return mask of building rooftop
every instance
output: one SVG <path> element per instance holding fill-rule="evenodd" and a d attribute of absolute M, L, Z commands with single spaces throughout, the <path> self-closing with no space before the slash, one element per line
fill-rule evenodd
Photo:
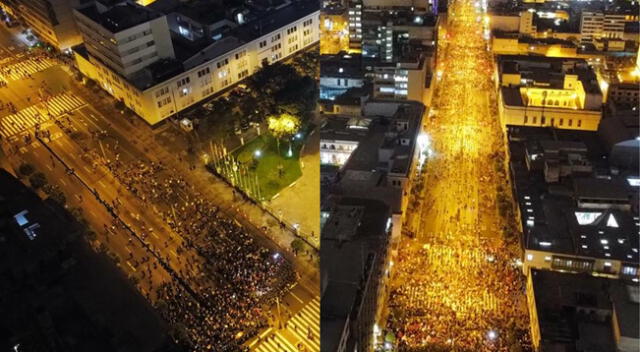
<path fill-rule="evenodd" d="M 161 13 L 154 11 L 149 8 L 128 2 L 125 2 L 117 4 L 103 12 L 99 11 L 98 7 L 94 4 L 90 6 L 76 10 L 89 18 L 93 21 L 100 24 L 106 29 L 113 33 L 117 33 L 146 22 L 150 21 L 159 17 L 163 16 Z"/>
<path fill-rule="evenodd" d="M 328 77 L 351 78 L 362 79 L 364 75 L 364 71 L 362 65 L 361 55 L 357 54 L 348 54 L 343 53 L 336 55 L 323 55 L 320 59 L 320 77 Z"/>
<path fill-rule="evenodd" d="M 147 67 L 134 74 L 131 83 L 140 90 L 146 90 L 174 77 L 181 73 L 220 57 L 266 34 L 319 10 L 319 3 L 315 1 L 297 1 L 274 8 L 254 9 L 253 16 L 254 20 L 221 33 L 222 37 L 214 41 L 205 41 L 187 44 L 183 41 L 173 39 L 172 43 L 176 56 L 176 60 L 162 60 Z M 154 6 L 145 7 L 127 3 L 127 7 L 136 8 L 131 11 L 134 15 L 130 18 L 124 19 L 119 28 L 123 27 L 125 23 L 129 24 L 134 23 L 138 24 L 163 15 L 159 12 L 150 9 Z M 104 13 L 98 13 L 97 8 L 93 6 L 85 9 L 79 10 L 93 20 L 104 25 Z M 175 5 L 167 0 L 155 7 L 171 11 L 175 10 Z M 73 48 L 78 54 L 89 57 L 83 45 Z M 123 15 L 127 13 L 126 9 L 116 9 L 117 6 L 106 12 Z M 202 14 L 202 20 L 212 20 L 211 13 Z M 207 1 L 200 1 L 204 6 L 213 2 Z M 180 5 L 181 11 L 185 11 L 187 5 Z M 153 16 L 145 20 L 146 16 Z M 200 12 L 192 9 L 195 13 Z"/>
<path fill-rule="evenodd" d="M 321 270 L 325 282 L 320 286 L 325 287 L 322 293 L 321 304 L 323 308 L 321 312 L 321 328 L 323 332 L 321 338 L 323 349 L 332 350 L 326 346 L 337 346 L 341 339 L 344 326 L 357 317 L 362 298 L 362 292 L 369 283 L 368 278 L 377 274 L 371 272 L 372 264 L 376 257 L 381 255 L 388 240 L 389 232 L 390 208 L 381 201 L 346 197 L 338 199 L 336 203 L 331 209 L 329 217 L 322 229 L 321 244 Z"/>
<path fill-rule="evenodd" d="M 532 127 L 510 127 L 508 134 L 511 172 L 524 230 L 524 246 L 529 249 L 604 259 L 613 259 L 631 263 L 639 263 L 638 246 L 640 242 L 637 200 L 639 188 L 631 185 L 628 178 L 637 177 L 637 171 L 612 168 L 608 161 L 609 156 L 596 132 L 565 130 L 554 130 Z"/>
<path fill-rule="evenodd" d="M 568 274 L 549 271 L 534 270 L 530 273 L 533 284 L 533 290 L 541 338 L 541 351 L 559 351 L 563 352 L 576 351 L 585 352 L 589 351 L 612 352 L 616 351 L 611 320 L 611 304 L 607 287 L 612 280 L 591 277 L 586 275 Z"/>

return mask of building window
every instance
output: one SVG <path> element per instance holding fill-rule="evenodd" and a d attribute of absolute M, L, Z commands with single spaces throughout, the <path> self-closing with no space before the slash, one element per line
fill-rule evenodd
<path fill-rule="evenodd" d="M 545 125 L 546 119 L 543 115 L 541 118 L 541 125 Z"/>
<path fill-rule="evenodd" d="M 274 41 L 280 40 L 281 36 L 281 35 L 279 32 L 278 34 L 272 37 L 271 42 L 276 42 Z"/>
<path fill-rule="evenodd" d="M 525 115 L 524 117 L 523 124 L 526 125 L 528 121 L 528 116 Z"/>
<path fill-rule="evenodd" d="M 564 120 L 562 117 L 559 122 L 559 126 L 563 126 L 564 122 Z"/>
<path fill-rule="evenodd" d="M 580 119 L 579 121 L 578 119 L 577 126 L 577 127 L 581 127 L 581 123 L 582 124 Z"/>
<path fill-rule="evenodd" d="M 186 77 L 182 79 L 177 82 L 177 84 L 178 88 L 189 83 L 190 83 L 190 78 L 188 77 Z"/>
<path fill-rule="evenodd" d="M 210 73 L 210 71 L 209 67 L 207 67 L 203 69 L 198 71 L 197 74 L 197 75 L 199 78 L 206 75 Z"/>
<path fill-rule="evenodd" d="M 568 126 L 571 127 L 572 125 L 573 120 L 571 119 L 569 119 L 568 122 Z"/>
<path fill-rule="evenodd" d="M 306 27 L 312 24 L 313 23 L 313 19 L 309 19 L 303 22 L 303 26 Z"/>
<path fill-rule="evenodd" d="M 249 71 L 248 70 L 245 70 L 241 71 L 238 75 L 238 79 L 240 80 L 248 76 L 249 75 Z"/>
<path fill-rule="evenodd" d="M 217 63 L 217 67 L 218 69 L 223 67 L 227 65 L 228 65 L 229 61 L 228 62 L 228 58 L 225 59 L 218 62 Z"/>
<path fill-rule="evenodd" d="M 532 124 L 536 124 L 537 117 L 534 116 L 532 119 Z"/>
<path fill-rule="evenodd" d="M 259 44 L 259 48 L 262 48 L 266 46 L 267 45 L 267 41 L 265 39 L 263 42 L 262 40 Z"/>

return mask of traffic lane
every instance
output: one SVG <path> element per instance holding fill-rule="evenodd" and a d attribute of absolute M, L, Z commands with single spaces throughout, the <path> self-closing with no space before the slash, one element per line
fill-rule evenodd
<path fill-rule="evenodd" d="M 48 144 L 71 168 L 78 168 L 74 171 L 91 188 L 96 190 L 102 199 L 113 204 L 120 204 L 118 214 L 121 219 L 135 230 L 137 234 L 148 233 L 144 240 L 154 252 L 158 253 L 169 266 L 177 273 L 191 273 L 184 278 L 189 278 L 194 274 L 185 267 L 186 261 L 182 261 L 177 253 L 179 252 L 178 247 L 182 244 L 182 240 L 168 228 L 166 224 L 158 221 L 156 216 L 152 215 L 144 203 L 140 202 L 125 189 L 105 170 L 97 166 L 99 176 L 94 176 L 94 172 L 86 165 L 82 165 L 82 160 L 73 156 L 82 152 L 65 138 L 59 138 Z M 195 258 L 197 264 L 203 264 L 204 260 L 197 260 L 200 256 L 185 249 L 185 255 L 191 254 L 191 257 Z M 139 218 L 143 219 L 144 225 L 140 224 Z M 151 227 L 154 231 L 148 231 Z"/>
<path fill-rule="evenodd" d="M 42 171 L 47 177 L 51 184 L 59 186 L 64 192 L 67 197 L 67 203 L 71 206 L 77 206 L 83 209 L 83 215 L 89 223 L 91 228 L 98 234 L 103 232 L 99 230 L 102 225 L 110 223 L 111 219 L 110 215 L 104 211 L 100 211 L 104 208 L 96 202 L 92 195 L 75 178 L 71 177 L 63 171 L 64 167 L 56 161 L 52 166 L 50 161 L 46 156 L 48 153 L 44 150 L 33 149 L 33 152 L 27 153 L 23 156 L 24 160 L 39 166 Z M 128 259 L 123 253 L 128 253 L 124 250 L 114 252 L 120 256 L 123 263 Z M 42 165 L 47 165 L 43 169 Z M 126 243 L 122 247 L 126 247 Z"/>
<path fill-rule="evenodd" d="M 140 276 L 140 265 L 148 255 L 147 251 L 136 241 L 129 241 L 130 235 L 125 231 L 119 228 L 111 229 L 111 223 L 113 218 L 88 190 L 76 178 L 69 175 L 64 171 L 65 167 L 56 160 L 55 165 L 50 166 L 50 160 L 46 157 L 48 153 L 42 146 L 41 150 L 35 149 L 31 152 L 24 155 L 24 160 L 40 166 L 47 179 L 64 191 L 69 205 L 80 207 L 83 211 L 83 216 L 97 235 L 97 240 L 114 252 L 120 259 L 120 266 L 128 274 L 143 280 L 148 275 Z M 171 279 L 167 272 L 161 268 L 158 270 L 154 270 L 151 276 L 155 282 L 161 283 Z M 146 292 L 153 292 L 152 287 L 145 281 L 139 281 L 146 286 Z M 109 228 L 108 232 L 104 230 L 105 226 Z M 150 260 L 147 265 L 153 265 Z M 43 169 L 42 165 L 49 165 Z"/>

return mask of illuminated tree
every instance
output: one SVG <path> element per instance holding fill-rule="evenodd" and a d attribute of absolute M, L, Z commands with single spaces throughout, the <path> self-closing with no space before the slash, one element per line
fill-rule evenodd
<path fill-rule="evenodd" d="M 288 138 L 295 134 L 300 126 L 300 122 L 299 118 L 295 116 L 288 113 L 282 113 L 278 115 L 273 115 L 268 118 L 268 127 L 271 134 L 275 137 L 277 142 L 278 154 L 280 154 L 279 141 L 283 138 Z"/>

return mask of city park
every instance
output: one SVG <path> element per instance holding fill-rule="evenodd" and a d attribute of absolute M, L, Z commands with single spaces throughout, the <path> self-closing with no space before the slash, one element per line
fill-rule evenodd
<path fill-rule="evenodd" d="M 315 127 L 311 121 L 317 98 L 316 71 L 317 51 L 309 51 L 297 56 L 285 63 L 266 64 L 239 88 L 209 103 L 209 113 L 204 118 L 199 120 L 195 130 L 198 136 L 207 136 L 198 149 L 203 151 L 202 156 L 210 171 L 220 176 L 247 196 L 258 202 L 269 201 L 278 195 L 281 190 L 291 185 L 302 176 L 300 157 L 306 138 Z M 255 133 L 249 133 L 249 125 L 254 128 Z"/>

